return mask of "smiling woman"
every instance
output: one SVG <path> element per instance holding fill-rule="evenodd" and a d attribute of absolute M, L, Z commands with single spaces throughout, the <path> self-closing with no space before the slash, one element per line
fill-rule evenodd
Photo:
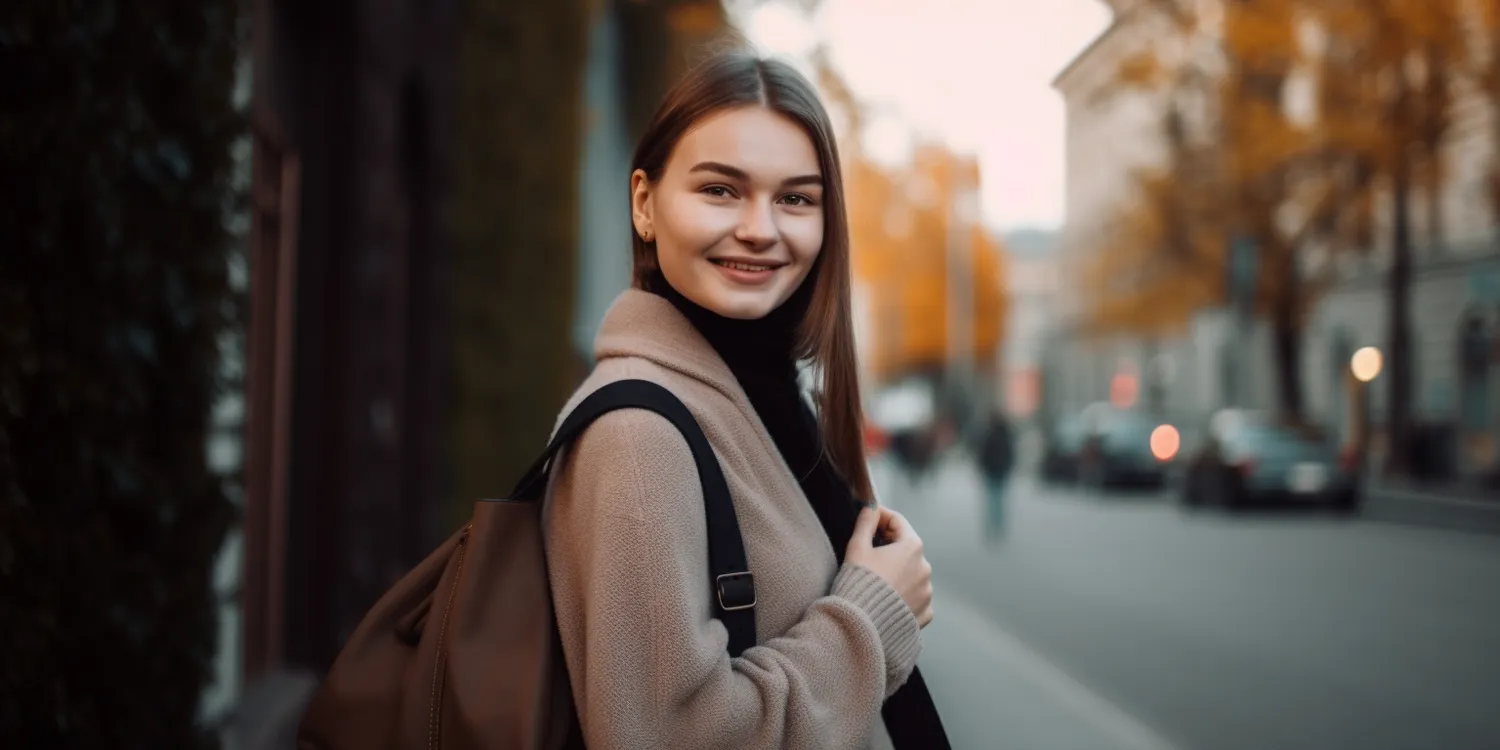
<path fill-rule="evenodd" d="M 820 255 L 824 236 L 823 183 L 818 156 L 809 138 L 794 120 L 769 109 L 754 105 L 728 109 L 708 117 L 684 135 L 659 178 L 652 180 L 642 168 L 632 174 L 632 212 L 638 233 L 654 246 L 656 263 L 670 284 L 690 300 L 718 314 L 735 319 L 760 319 L 787 301 L 805 279 Z"/>
<path fill-rule="evenodd" d="M 558 464 L 548 505 L 546 557 L 557 621 L 584 735 L 589 746 L 867 748 L 882 724 L 897 748 L 944 748 L 947 740 L 915 665 L 922 629 L 932 618 L 930 571 L 917 534 L 898 513 L 875 506 L 863 449 L 859 393 L 853 348 L 848 230 L 838 156 L 827 115 L 808 81 L 786 64 L 732 53 L 708 61 L 667 94 L 635 150 L 630 181 L 634 286 L 618 298 L 600 326 L 595 367 L 566 412 L 608 384 L 627 379 L 651 379 L 680 399 L 700 424 L 722 466 L 748 561 L 749 603 L 729 611 L 722 589 L 704 585 L 710 541 L 697 465 L 678 431 L 662 417 L 638 410 L 613 411 L 592 423 Z M 822 379 L 814 410 L 800 391 L 798 365 L 809 360 Z"/>

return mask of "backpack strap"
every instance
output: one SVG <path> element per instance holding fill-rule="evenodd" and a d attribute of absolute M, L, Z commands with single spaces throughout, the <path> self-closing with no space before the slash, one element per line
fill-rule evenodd
<path fill-rule="evenodd" d="M 509 496 L 510 500 L 527 502 L 540 500 L 545 492 L 547 473 L 558 450 L 572 442 L 596 419 L 608 412 L 625 408 L 647 409 L 668 419 L 684 437 L 691 451 L 702 487 L 708 530 L 709 579 L 715 615 L 725 626 L 729 635 L 728 652 L 734 658 L 756 643 L 754 609 L 756 601 L 753 577 L 750 571 L 740 529 L 726 482 L 712 448 L 698 423 L 680 400 L 663 386 L 649 381 L 630 379 L 606 384 L 588 396 L 567 416 L 547 447 L 523 476 Z"/>

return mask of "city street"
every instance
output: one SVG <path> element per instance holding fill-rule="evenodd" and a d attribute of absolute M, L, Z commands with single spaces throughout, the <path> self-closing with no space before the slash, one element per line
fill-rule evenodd
<path fill-rule="evenodd" d="M 987 542 L 985 503 L 978 478 L 966 464 L 955 459 L 913 488 L 887 464 L 876 464 L 876 481 L 884 501 L 905 513 L 923 537 L 934 571 L 936 620 L 924 634 L 923 668 L 956 747 L 1085 750 L 1125 748 L 1197 750 L 1462 749 L 1500 747 L 1500 537 L 1337 518 L 1317 513 L 1187 513 L 1161 493 L 1095 495 L 1019 477 L 1012 482 L 1002 536 Z"/>

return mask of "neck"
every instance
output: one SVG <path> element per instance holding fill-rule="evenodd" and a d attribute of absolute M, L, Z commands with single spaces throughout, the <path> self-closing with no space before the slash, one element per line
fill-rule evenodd
<path fill-rule="evenodd" d="M 762 318 L 745 320 L 725 317 L 705 308 L 689 299 L 672 286 L 658 269 L 647 279 L 646 290 L 665 298 L 688 319 L 740 378 L 749 372 L 795 376 L 797 332 L 805 306 L 803 290 L 799 289 L 790 299 Z"/>

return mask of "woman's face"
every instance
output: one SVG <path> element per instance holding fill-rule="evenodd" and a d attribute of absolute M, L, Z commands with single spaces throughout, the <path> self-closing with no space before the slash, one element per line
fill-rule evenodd
<path fill-rule="evenodd" d="M 766 315 L 790 298 L 807 276 L 822 248 L 824 227 L 823 181 L 814 144 L 793 120 L 760 106 L 747 106 L 720 111 L 695 124 L 678 142 L 657 182 L 651 183 L 641 169 L 632 174 L 632 214 L 636 231 L 655 246 L 659 265 L 668 282 L 689 300 L 724 317 L 752 320 Z"/>

